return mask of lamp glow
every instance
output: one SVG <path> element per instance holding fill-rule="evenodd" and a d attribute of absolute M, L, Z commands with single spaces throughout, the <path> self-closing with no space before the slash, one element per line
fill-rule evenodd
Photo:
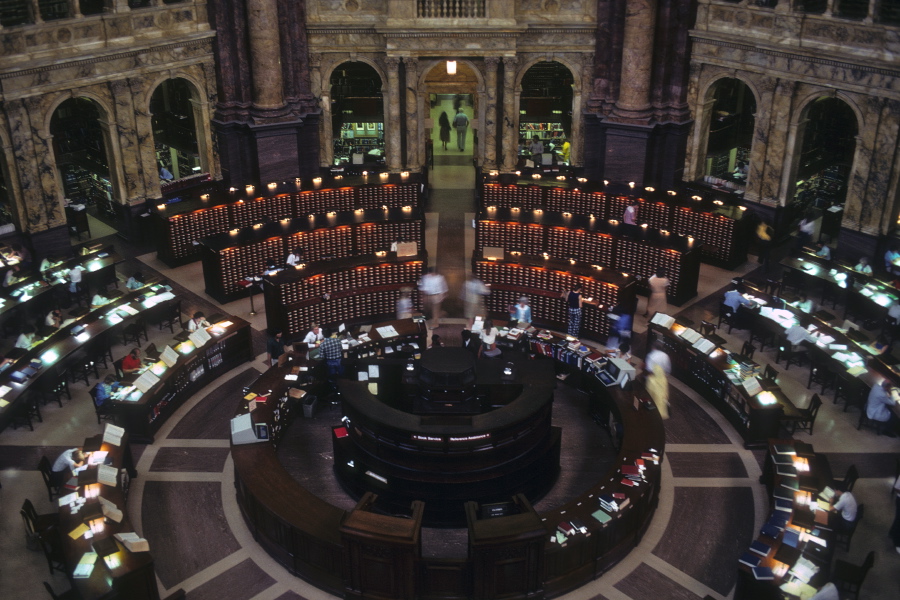
<path fill-rule="evenodd" d="M 451 75 L 455 75 L 457 72 L 457 61 L 452 61 L 448 60 L 446 63 L 447 74 Z"/>

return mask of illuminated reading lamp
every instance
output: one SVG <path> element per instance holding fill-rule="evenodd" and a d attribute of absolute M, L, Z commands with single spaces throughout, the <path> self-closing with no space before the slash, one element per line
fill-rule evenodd
<path fill-rule="evenodd" d="M 341 180 L 343 179 L 343 175 L 335 175 L 334 178 L 336 180 Z"/>
<path fill-rule="evenodd" d="M 747 207 L 745 206 L 740 206 L 737 208 L 741 211 L 746 211 L 747 209 Z"/>
<path fill-rule="evenodd" d="M 269 182 L 267 186 L 270 191 L 272 191 L 276 190 L 278 185 L 277 182 Z"/>
<path fill-rule="evenodd" d="M 573 213 L 566 211 L 561 214 L 565 217 L 568 218 L 569 218 L 573 215 L 571 214 Z"/>
<path fill-rule="evenodd" d="M 596 219 L 594 218 L 596 218 L 594 214 L 589 214 L 589 219 L 594 220 Z"/>
<path fill-rule="evenodd" d="M 376 256 L 381 257 L 387 256 L 386 255 L 386 251 L 382 250 L 376 251 Z"/>
<path fill-rule="evenodd" d="M 668 195 L 673 196 L 677 195 L 677 192 L 673 190 L 668 190 L 667 193 Z"/>
<path fill-rule="evenodd" d="M 295 178 L 294 183 L 295 181 L 295 186 L 299 189 L 301 186 L 302 180 L 299 178 Z"/>
<path fill-rule="evenodd" d="M 496 210 L 496 206 L 492 205 L 488 206 L 487 205 L 487 210 L 490 211 L 494 211 Z"/>
<path fill-rule="evenodd" d="M 386 211 L 388 210 L 388 206 L 385 204 L 386 205 L 382 205 L 382 210 Z"/>
<path fill-rule="evenodd" d="M 322 178 L 320 177 L 316 177 L 312 179 L 314 186 L 314 187 L 318 188 L 321 187 L 322 182 Z"/>
<path fill-rule="evenodd" d="M 588 178 L 580 177 L 576 179 L 578 180 L 577 181 L 581 183 L 586 183 Z"/>
<path fill-rule="evenodd" d="M 713 203 L 716 205 L 721 206 L 724 204 L 723 201 L 719 200 L 715 200 Z"/>
<path fill-rule="evenodd" d="M 369 172 L 368 171 L 364 171 L 363 170 L 362 175 L 367 178 L 369 174 Z"/>
<path fill-rule="evenodd" d="M 634 183 L 633 181 L 628 183 L 629 187 L 633 190 L 635 186 L 635 181 Z"/>
<path fill-rule="evenodd" d="M 669 235 L 669 231 L 667 230 L 660 230 L 660 233 L 664 235 Z"/>
<path fill-rule="evenodd" d="M 162 211 L 166 209 L 166 204 L 159 204 L 158 206 L 157 204 L 157 209 L 160 211 Z"/>
<path fill-rule="evenodd" d="M 402 179 L 406 179 L 409 177 L 410 173 L 409 171 L 401 171 L 401 173 L 400 174 Z"/>
<path fill-rule="evenodd" d="M 239 233 L 239 228 L 235 228 L 230 230 L 230 234 L 235 235 Z"/>
<path fill-rule="evenodd" d="M 284 218 L 283 220 L 282 218 L 280 222 L 283 224 L 288 224 L 290 220 L 289 218 Z"/>
<path fill-rule="evenodd" d="M 105 527 L 105 518 L 101 513 L 100 515 L 88 518 L 85 523 L 90 529 L 93 534 L 98 534 L 103 532 Z"/>
<path fill-rule="evenodd" d="M 655 188 L 653 187 L 648 186 L 643 189 L 648 192 L 655 192 Z"/>
<path fill-rule="evenodd" d="M 295 265 L 295 269 L 298 270 L 304 269 L 306 265 L 305 263 L 297 263 L 299 264 Z"/>
<path fill-rule="evenodd" d="M 777 401 L 773 393 L 769 391 L 761 391 L 757 396 L 758 401 L 763 405 L 771 405 L 776 403 Z"/>
<path fill-rule="evenodd" d="M 564 175 L 561 175 L 556 177 L 556 179 L 559 181 L 565 181 L 566 177 Z"/>
<path fill-rule="evenodd" d="M 493 170 L 489 171 L 489 176 L 492 177 L 497 177 L 499 174 L 500 173 L 496 170 Z"/>
<path fill-rule="evenodd" d="M 535 174 L 532 174 L 532 178 L 536 180 L 540 180 L 541 179 L 541 175 L 537 173 L 533 173 Z"/>
<path fill-rule="evenodd" d="M 83 494 L 85 498 L 93 498 L 98 496 L 100 492 L 101 484 L 96 481 L 92 483 L 88 483 L 83 485 Z"/>
<path fill-rule="evenodd" d="M 511 208 L 512 213 L 513 212 L 519 212 L 520 210 L 520 208 L 516 206 L 515 206 Z"/>
<path fill-rule="evenodd" d="M 262 227 L 262 223 L 258 223 L 253 225 L 253 229 L 260 229 Z"/>
<path fill-rule="evenodd" d="M 543 213 L 542 209 L 538 208 L 537 208 L 533 211 L 535 215 L 542 215 Z"/>
<path fill-rule="evenodd" d="M 648 224 L 646 223 L 642 223 L 641 226 L 642 229 L 646 230 L 648 228 Z"/>
<path fill-rule="evenodd" d="M 316 216 L 312 213 L 311 212 L 308 216 L 309 219 L 314 219 L 315 217 Z"/>
<path fill-rule="evenodd" d="M 698 195 L 693 195 L 691 198 L 695 201 L 701 201 L 702 199 L 702 197 Z"/>
<path fill-rule="evenodd" d="M 542 255 L 544 259 L 549 259 L 550 257 L 549 253 L 545 252 Z"/>
<path fill-rule="evenodd" d="M 404 205 L 401 209 L 405 212 L 411 212 L 412 208 L 410 205 Z"/>
<path fill-rule="evenodd" d="M 570 258 L 569 260 L 570 264 L 573 264 L 573 266 L 576 262 L 575 258 Z"/>
<path fill-rule="evenodd" d="M 521 171 L 515 171 L 515 175 L 518 176 L 522 175 L 521 174 Z"/>
<path fill-rule="evenodd" d="M 457 61 L 453 60 L 453 61 L 448 60 L 446 63 L 447 75 L 455 75 L 457 72 Z"/>
<path fill-rule="evenodd" d="M 245 190 L 248 195 L 253 194 L 255 190 L 255 186 L 253 185 L 246 185 L 245 188 Z"/>
<path fill-rule="evenodd" d="M 336 217 L 336 211 L 330 211 L 326 214 L 330 217 Z"/>
<path fill-rule="evenodd" d="M 603 270 L 603 267 L 595 264 L 596 265 L 592 265 L 592 269 L 600 271 Z"/>
<path fill-rule="evenodd" d="M 610 219 L 609 222 L 612 225 L 617 226 L 619 223 L 619 221 L 615 219 Z"/>
<path fill-rule="evenodd" d="M 41 356 L 41 361 L 45 364 L 51 364 L 58 359 L 58 353 L 54 350 L 49 350 L 42 355 Z"/>
<path fill-rule="evenodd" d="M 234 187 L 230 187 L 229 189 L 229 193 L 233 195 L 234 194 L 236 193 L 237 189 Z"/>

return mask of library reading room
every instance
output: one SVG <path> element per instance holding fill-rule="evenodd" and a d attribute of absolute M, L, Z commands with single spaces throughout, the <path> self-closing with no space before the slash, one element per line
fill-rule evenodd
<path fill-rule="evenodd" d="M 6 600 L 542 600 L 896 600 L 900 588 L 900 0 L 0 0 L 0 552 L 0 595 Z"/>

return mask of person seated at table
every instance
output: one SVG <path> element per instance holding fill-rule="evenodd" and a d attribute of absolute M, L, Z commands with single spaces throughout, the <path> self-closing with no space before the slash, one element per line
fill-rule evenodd
<path fill-rule="evenodd" d="M 323 341 L 324 337 L 323 333 L 320 327 L 315 323 L 311 323 L 311 329 L 306 335 L 302 342 L 312 347 Z"/>
<path fill-rule="evenodd" d="M 493 326 L 492 319 L 485 319 L 484 326 L 480 334 L 481 346 L 479 352 L 479 356 L 485 356 L 491 358 L 498 357 L 501 353 L 500 349 L 496 345 L 496 338 L 499 332 L 497 328 Z"/>
<path fill-rule="evenodd" d="M 873 386 L 868 396 L 865 409 L 867 417 L 871 420 L 886 424 L 886 433 L 891 437 L 896 437 L 895 431 L 898 423 L 898 418 L 891 408 L 898 404 L 893 395 L 893 386 L 888 380 L 884 380 L 880 385 Z"/>
<path fill-rule="evenodd" d="M 852 527 L 857 517 L 857 503 L 851 492 L 846 491 L 836 490 L 831 502 L 832 504 L 829 514 L 829 525 L 834 529 L 840 531 L 849 531 Z"/>
<path fill-rule="evenodd" d="M 809 314 L 813 311 L 814 307 L 812 300 L 810 300 L 805 292 L 801 291 L 799 294 L 799 299 L 792 305 L 803 313 Z"/>
<path fill-rule="evenodd" d="M 888 312 L 888 317 L 892 318 L 895 322 L 900 323 L 900 300 L 895 300 L 890 306 Z"/>
<path fill-rule="evenodd" d="M 192 318 L 188 321 L 187 326 L 187 330 L 190 332 L 194 332 L 201 328 L 210 327 L 210 323 L 206 320 L 204 313 L 202 311 L 198 311 L 193 314 Z"/>
<path fill-rule="evenodd" d="M 129 354 L 122 359 L 122 371 L 125 373 L 134 373 L 139 371 L 143 366 L 143 362 L 141 356 L 141 352 L 140 348 L 133 348 Z"/>
<path fill-rule="evenodd" d="M 869 264 L 868 258 L 864 256 L 859 258 L 858 263 L 854 266 L 854 270 L 862 274 L 871 275 L 873 272 L 872 268 Z"/>
<path fill-rule="evenodd" d="M 822 258 L 826 260 L 831 260 L 831 249 L 828 245 L 823 242 L 818 242 L 816 246 L 817 249 L 815 253 L 815 256 Z"/>
<path fill-rule="evenodd" d="M 629 362 L 632 358 L 630 342 L 626 340 L 620 343 L 616 352 L 615 357 Z"/>
<path fill-rule="evenodd" d="M 84 465 L 86 460 L 82 451 L 78 448 L 72 448 L 66 450 L 60 454 L 54 462 L 51 468 L 51 484 L 57 486 L 63 485 L 73 474 L 73 470 Z"/>
<path fill-rule="evenodd" d="M 53 259 L 48 257 L 44 257 L 41 261 L 39 265 L 39 271 L 43 272 L 58 265 L 62 263 L 62 261 Z"/>
<path fill-rule="evenodd" d="M 753 307 L 754 303 L 743 295 L 743 290 L 742 286 L 738 286 L 733 289 L 726 292 L 724 295 L 723 303 L 735 311 L 741 306 Z"/>
<path fill-rule="evenodd" d="M 91 300 L 91 308 L 98 308 L 107 304 L 111 301 L 100 293 L 96 293 Z"/>
<path fill-rule="evenodd" d="M 871 346 L 871 348 L 877 356 L 884 353 L 889 351 L 892 345 L 886 332 L 882 330 L 879 334 L 875 342 Z"/>
<path fill-rule="evenodd" d="M 294 248 L 288 255 L 285 261 L 288 266 L 295 266 L 302 261 L 302 252 L 300 248 Z"/>
<path fill-rule="evenodd" d="M 3 288 L 7 288 L 13 285 L 19 281 L 18 274 L 20 270 L 20 266 L 17 264 L 10 267 L 6 272 L 2 284 Z"/>
<path fill-rule="evenodd" d="M 532 311 L 527 297 L 522 296 L 512 308 L 511 317 L 515 319 L 519 328 L 525 328 L 529 327 L 532 320 Z"/>
<path fill-rule="evenodd" d="M 14 347 L 27 350 L 33 346 L 36 340 L 36 331 L 34 327 L 29 325 L 24 325 L 22 331 L 18 337 Z"/>
<path fill-rule="evenodd" d="M 786 332 L 786 340 L 790 343 L 792 352 L 805 352 L 805 348 L 800 344 L 805 341 L 810 341 L 809 331 L 798 322 L 795 322 Z"/>
<path fill-rule="evenodd" d="M 140 288 L 145 285 L 144 280 L 144 275 L 140 271 L 136 271 L 127 281 L 126 284 L 126 288 L 130 290 L 135 290 Z"/>
<path fill-rule="evenodd" d="M 47 315 L 44 322 L 47 327 L 51 327 L 57 329 L 61 326 L 62 322 L 61 311 L 58 309 L 52 309 Z"/>
<path fill-rule="evenodd" d="M 32 264 L 32 260 L 31 253 L 23 245 L 16 243 L 11 245 L 12 251 L 10 258 L 14 258 L 19 261 L 19 264 L 23 271 L 30 271 Z"/>
<path fill-rule="evenodd" d="M 97 407 L 105 407 L 111 400 L 113 393 L 121 387 L 121 385 L 116 379 L 114 375 L 108 374 L 103 381 L 98 383 L 95 387 L 94 400 Z"/>

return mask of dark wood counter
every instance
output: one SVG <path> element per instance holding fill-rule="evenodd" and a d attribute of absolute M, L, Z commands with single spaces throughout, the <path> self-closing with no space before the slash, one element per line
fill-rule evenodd
<path fill-rule="evenodd" d="M 633 461 L 652 449 L 662 458 L 665 440 L 662 422 L 657 411 L 636 410 L 631 392 L 599 385 L 593 389 L 593 402 L 602 404 L 622 423 L 624 432 L 615 468 L 599 476 L 596 483 L 586 482 L 586 491 L 567 504 L 533 518 L 523 513 L 479 522 L 480 527 L 470 524 L 470 543 L 475 549 L 467 559 L 436 559 L 422 556 L 414 534 L 417 510 L 412 506 L 406 516 L 383 516 L 375 520 L 350 518 L 351 513 L 324 502 L 291 478 L 278 461 L 275 451 L 277 440 L 248 445 L 232 446 L 238 501 L 247 522 L 257 541 L 288 570 L 330 593 L 356 598 L 407 598 L 458 599 L 472 596 L 476 577 L 505 572 L 511 568 L 517 573 L 503 589 L 488 585 L 479 587 L 479 598 L 542 598 L 562 595 L 601 575 L 626 555 L 641 540 L 657 505 L 661 468 L 647 460 L 646 480 L 638 488 L 621 485 L 620 465 Z M 283 379 L 293 365 L 272 368 L 250 387 L 253 392 L 269 394 L 267 403 L 254 410 L 254 421 L 278 422 L 278 430 L 294 411 L 288 393 L 290 383 Z M 615 513 L 605 526 L 591 516 L 599 507 L 598 494 L 624 493 L 630 505 Z M 386 573 L 395 571 L 378 556 L 402 556 L 411 559 L 415 577 L 404 573 L 409 586 L 400 586 Z M 548 542 L 561 520 L 579 519 L 591 535 L 575 534 L 564 545 Z M 352 523 L 353 539 L 341 536 L 342 524 Z M 369 548 L 364 552 L 352 543 L 361 536 Z M 238 412 L 246 412 L 246 402 Z"/>

